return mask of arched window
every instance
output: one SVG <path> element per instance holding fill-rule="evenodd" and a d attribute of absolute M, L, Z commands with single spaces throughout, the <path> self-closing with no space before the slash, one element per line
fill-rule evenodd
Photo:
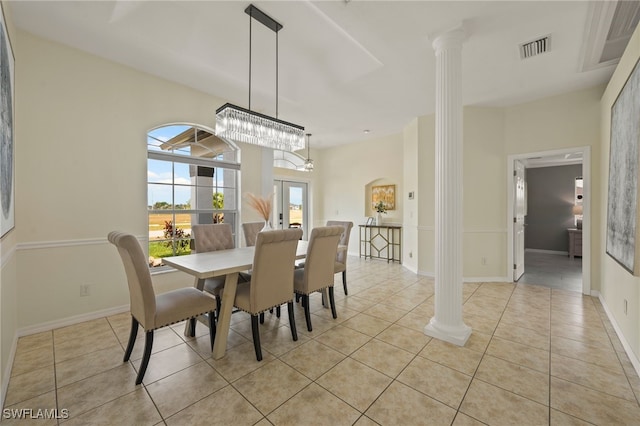
<path fill-rule="evenodd" d="M 274 150 L 273 154 L 274 158 L 274 167 L 277 167 L 289 169 L 302 171 L 304 170 L 305 158 L 298 154 L 294 152 L 285 151 L 279 150 Z"/>
<path fill-rule="evenodd" d="M 235 234 L 238 208 L 237 177 L 240 166 L 237 160 L 237 147 L 216 137 L 213 130 L 200 126 L 188 124 L 171 124 L 156 128 L 148 132 L 148 165 L 147 176 L 148 198 L 149 260 L 150 267 L 162 267 L 161 258 L 191 253 L 191 226 L 195 224 L 218 223 L 230 223 Z"/>

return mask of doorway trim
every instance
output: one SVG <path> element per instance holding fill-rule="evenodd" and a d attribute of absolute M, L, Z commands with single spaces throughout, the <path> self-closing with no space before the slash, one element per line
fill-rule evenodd
<path fill-rule="evenodd" d="M 582 154 L 583 195 L 583 245 L 582 268 L 582 294 L 591 295 L 591 209 L 592 202 L 591 189 L 591 146 L 584 146 L 582 147 L 509 155 L 507 161 L 507 264 L 506 277 L 513 277 L 514 251 L 513 230 L 514 188 L 513 177 L 515 160 L 525 160 L 532 157 L 547 157 L 568 154 Z"/>
<path fill-rule="evenodd" d="M 307 219 L 308 223 L 308 232 L 310 236 L 312 228 L 315 227 L 314 221 L 313 206 L 314 202 L 313 191 L 313 181 L 309 178 L 290 175 L 278 173 L 274 173 L 272 180 L 272 185 L 274 185 L 276 181 L 285 181 L 295 183 L 302 183 L 307 185 L 307 203 L 308 215 Z M 307 233 L 306 235 L 302 238 L 307 238 Z"/>

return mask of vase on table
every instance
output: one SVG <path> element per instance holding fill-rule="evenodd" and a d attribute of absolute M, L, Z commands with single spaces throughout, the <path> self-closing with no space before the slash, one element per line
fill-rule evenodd
<path fill-rule="evenodd" d="M 378 211 L 376 218 L 376 224 L 377 226 L 381 226 L 382 224 L 382 214 L 379 212 Z"/>

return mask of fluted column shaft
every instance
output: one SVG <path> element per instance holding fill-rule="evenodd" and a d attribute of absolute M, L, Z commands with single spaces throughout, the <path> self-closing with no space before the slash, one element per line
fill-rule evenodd
<path fill-rule="evenodd" d="M 435 290 L 435 314 L 424 330 L 425 334 L 463 346 L 471 333 L 471 329 L 462 321 L 462 261 L 463 249 L 462 245 L 463 165 L 463 139 L 462 135 L 463 117 L 461 89 L 462 63 L 462 46 L 465 36 L 461 30 L 454 30 L 438 36 L 433 42 L 436 58 L 436 110 L 435 114 L 436 130 L 435 166 L 436 178 L 436 213 Z"/>

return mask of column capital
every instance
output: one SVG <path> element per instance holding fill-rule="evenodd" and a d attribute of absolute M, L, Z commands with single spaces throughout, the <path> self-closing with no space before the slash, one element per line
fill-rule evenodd
<path fill-rule="evenodd" d="M 434 50 L 439 51 L 444 49 L 455 48 L 460 48 L 466 39 L 467 35 L 462 25 L 453 29 L 442 32 L 437 33 L 429 38 L 432 39 L 432 46 Z"/>

